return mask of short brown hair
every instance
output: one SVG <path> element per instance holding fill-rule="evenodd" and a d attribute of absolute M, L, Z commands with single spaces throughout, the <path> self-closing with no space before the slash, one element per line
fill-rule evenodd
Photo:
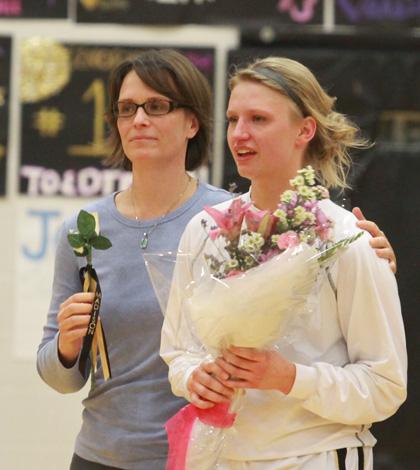
<path fill-rule="evenodd" d="M 109 103 L 106 117 L 110 128 L 109 142 L 111 146 L 111 153 L 104 163 L 109 166 L 120 167 L 131 170 L 131 163 L 124 153 L 117 125 L 117 118 L 114 112 L 114 106 L 118 99 L 123 81 L 127 74 L 133 70 L 144 83 L 152 89 L 174 101 L 181 103 L 189 108 L 197 119 L 199 124 L 199 129 L 196 135 L 188 142 L 185 165 L 185 169 L 189 171 L 197 168 L 208 160 L 210 149 L 210 143 L 212 131 L 212 101 L 209 83 L 202 73 L 181 53 L 171 49 L 152 49 L 142 52 L 134 58 L 126 60 L 118 65 L 111 73 L 109 83 Z"/>
<path fill-rule="evenodd" d="M 318 178 L 321 183 L 329 187 L 333 186 L 343 188 L 348 187 L 346 179 L 351 160 L 348 149 L 369 147 L 368 141 L 360 136 L 358 126 L 345 116 L 334 109 L 336 98 L 328 95 L 310 70 L 302 64 L 294 60 L 282 57 L 269 57 L 258 59 L 243 68 L 234 71 L 229 82 L 231 91 L 240 81 L 247 80 L 261 83 L 288 97 L 295 105 L 296 112 L 300 112 L 304 116 L 311 116 L 315 119 L 317 126 L 315 136 L 309 143 L 305 157 L 305 164 L 311 164 L 315 170 Z"/>

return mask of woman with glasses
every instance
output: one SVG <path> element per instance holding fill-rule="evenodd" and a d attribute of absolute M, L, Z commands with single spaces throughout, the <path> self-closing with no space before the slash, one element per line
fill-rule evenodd
<path fill-rule="evenodd" d="M 167 368 L 159 356 L 160 332 L 163 319 L 145 268 L 143 253 L 176 251 L 180 237 L 188 221 L 206 205 L 213 205 L 228 199 L 230 195 L 225 191 L 196 180 L 188 172 L 196 169 L 207 160 L 211 133 L 211 97 L 209 85 L 201 73 L 181 54 L 172 50 L 150 50 L 118 65 L 110 77 L 108 122 L 110 126 L 112 151 L 107 163 L 132 170 L 132 184 L 128 189 L 111 195 L 89 205 L 86 209 L 99 215 L 101 233 L 111 240 L 112 246 L 108 251 L 94 251 L 94 265 L 100 279 L 102 294 L 101 317 L 106 337 L 112 374 L 112 378 L 104 382 L 100 366 L 96 375 L 96 383 L 83 403 L 83 424 L 77 439 L 71 469 L 75 470 L 116 468 L 138 470 L 159 470 L 165 467 L 167 445 L 164 424 L 185 402 L 171 394 L 167 378 Z M 84 260 L 75 257 L 66 237 L 68 230 L 76 228 L 76 215 L 64 223 L 58 243 L 52 298 L 37 361 L 38 372 L 48 385 L 62 393 L 76 392 L 85 385 L 90 370 L 81 375 L 78 365 L 82 340 L 86 332 L 94 294 L 81 293 L 79 272 Z M 388 242 L 379 239 L 380 246 L 390 251 Z"/>
<path fill-rule="evenodd" d="M 206 205 L 212 205 L 227 199 L 230 195 L 225 191 L 196 180 L 188 172 L 196 169 L 207 160 L 211 135 L 211 92 L 207 80 L 185 56 L 173 50 L 145 51 L 134 59 L 121 63 L 111 74 L 108 118 L 110 126 L 112 151 L 107 163 L 132 170 L 132 185 L 126 190 L 106 197 L 88 206 L 87 211 L 98 212 L 101 232 L 112 241 L 112 247 L 106 251 L 94 251 L 94 265 L 101 283 L 102 303 L 100 312 L 108 348 L 112 378 L 105 382 L 99 367 L 95 384 L 84 401 L 83 424 L 77 439 L 71 470 L 117 468 L 139 470 L 164 469 L 167 443 L 164 422 L 185 403 L 172 395 L 167 379 L 167 368 L 159 356 L 160 331 L 163 318 L 144 265 L 143 252 L 176 251 L 180 236 L 191 217 Z M 78 362 L 82 339 L 86 332 L 94 294 L 80 292 L 79 268 L 83 265 L 83 259 L 75 257 L 66 239 L 68 230 L 76 227 L 75 216 L 64 224 L 58 243 L 52 299 L 37 362 L 40 375 L 50 386 L 62 393 L 70 393 L 81 389 L 87 381 L 89 371 L 83 376 L 79 373 Z"/>

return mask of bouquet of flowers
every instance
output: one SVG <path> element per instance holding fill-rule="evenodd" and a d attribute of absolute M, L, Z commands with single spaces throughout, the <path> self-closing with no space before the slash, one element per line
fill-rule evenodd
<path fill-rule="evenodd" d="M 321 273 L 330 266 L 338 250 L 356 240 L 363 232 L 334 242 L 334 224 L 321 209 L 320 202 L 329 197 L 327 189 L 315 184 L 315 171 L 309 166 L 300 170 L 295 178 L 290 181 L 291 189 L 282 194 L 277 208 L 274 212 L 256 210 L 251 204 L 240 198 L 235 198 L 225 210 L 209 207 L 204 208 L 217 225 L 209 227 L 209 222 L 203 219 L 202 224 L 212 243 L 207 242 L 204 257 L 208 267 L 208 273 L 194 285 L 192 292 L 186 298 L 184 306 L 190 328 L 212 358 L 216 358 L 229 345 L 257 348 L 268 348 L 279 342 L 286 333 L 290 319 L 304 313 L 311 293 L 316 293 L 317 281 Z M 171 419 L 167 426 L 170 444 L 168 469 L 217 469 L 217 463 L 228 429 L 234 424 L 236 413 L 240 410 L 243 393 L 238 390 L 229 407 L 216 405 L 213 409 L 192 411 L 190 404 Z M 184 447 L 179 443 L 182 439 L 178 434 L 180 427 L 189 428 L 188 438 L 184 440 Z"/>
<path fill-rule="evenodd" d="M 104 379 L 107 380 L 111 377 L 111 372 L 105 336 L 99 314 L 102 296 L 99 280 L 96 272 L 92 264 L 92 257 L 93 249 L 105 250 L 111 247 L 112 245 L 109 239 L 100 234 L 99 227 L 99 222 L 97 213 L 90 213 L 81 209 L 77 219 L 77 230 L 71 229 L 67 236 L 69 244 L 73 249 L 75 255 L 79 257 L 86 257 L 86 266 L 82 267 L 79 272 L 81 283 L 83 288 L 83 292 L 94 292 L 94 297 L 93 306 L 86 334 L 84 338 L 79 361 L 79 367 L 80 373 L 84 376 L 86 372 L 87 359 L 90 353 L 91 359 L 91 379 L 93 385 L 97 366 L 98 351 L 100 356 Z"/>
<path fill-rule="evenodd" d="M 214 242 L 214 252 L 204 255 L 211 273 L 195 289 L 188 301 L 188 310 L 195 333 L 203 344 L 214 353 L 231 344 L 244 347 L 266 347 L 277 340 L 285 327 L 290 314 L 304 305 L 322 268 L 330 264 L 336 251 L 358 238 L 362 233 L 333 243 L 333 223 L 321 209 L 319 202 L 329 197 L 328 189 L 315 184 L 315 171 L 309 166 L 299 171 L 297 176 L 289 182 L 293 188 L 282 193 L 277 209 L 273 212 L 253 210 L 252 205 L 239 198 L 233 200 L 230 206 L 224 211 L 207 206 L 205 210 L 215 221 L 218 226 L 210 227 L 209 236 Z M 202 221 L 203 226 L 207 229 L 207 221 Z"/>

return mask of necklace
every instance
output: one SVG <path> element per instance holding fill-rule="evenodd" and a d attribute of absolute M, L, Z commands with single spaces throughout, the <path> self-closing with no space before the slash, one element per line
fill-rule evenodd
<path fill-rule="evenodd" d="M 179 203 L 182 199 L 186 192 L 193 178 L 187 173 L 187 182 L 184 188 L 174 202 L 172 202 L 168 209 L 164 213 L 163 215 L 159 217 L 155 223 L 149 230 L 144 232 L 142 237 L 140 241 L 140 246 L 143 250 L 147 248 L 149 241 L 151 235 L 155 230 L 163 221 L 163 220 Z M 137 209 L 133 192 L 132 185 L 130 189 L 131 199 L 135 220 L 139 222 L 139 218 L 137 215 Z"/>

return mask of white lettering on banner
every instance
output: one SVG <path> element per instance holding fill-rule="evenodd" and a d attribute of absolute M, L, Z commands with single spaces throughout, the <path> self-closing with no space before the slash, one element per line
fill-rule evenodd
<path fill-rule="evenodd" d="M 80 170 L 65 170 L 62 175 L 57 171 L 53 169 L 49 169 L 38 166 L 24 165 L 21 169 L 20 173 L 23 178 L 27 179 L 27 186 L 26 193 L 31 196 L 52 196 L 56 195 L 88 197 L 103 196 L 113 192 L 122 190 L 128 187 L 131 181 L 131 173 L 127 171 L 112 169 L 100 169 L 93 167 L 87 167 Z"/>
<path fill-rule="evenodd" d="M 40 186 L 41 194 L 45 195 L 50 196 L 57 194 L 60 190 L 61 180 L 60 176 L 55 170 L 51 169 L 47 169 L 42 172 L 42 176 L 40 180 Z"/>

